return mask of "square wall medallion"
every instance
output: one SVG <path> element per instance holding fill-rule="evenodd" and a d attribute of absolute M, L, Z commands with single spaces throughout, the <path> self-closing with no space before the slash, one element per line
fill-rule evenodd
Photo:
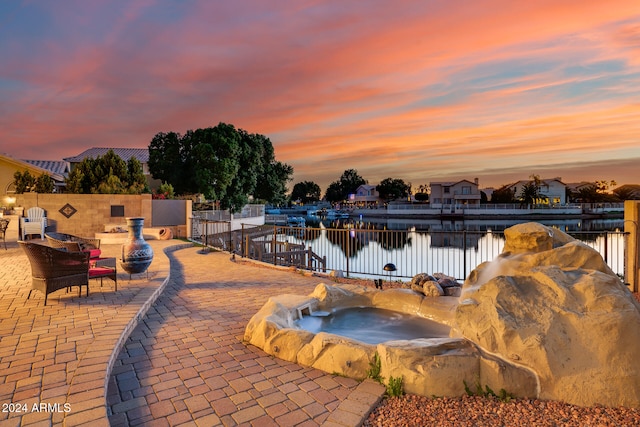
<path fill-rule="evenodd" d="M 60 213 L 68 219 L 69 218 L 74 215 L 77 211 L 73 206 L 67 203 L 59 210 Z"/>

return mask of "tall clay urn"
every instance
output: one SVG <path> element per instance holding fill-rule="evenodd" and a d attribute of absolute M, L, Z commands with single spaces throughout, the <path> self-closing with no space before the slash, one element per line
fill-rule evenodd
<path fill-rule="evenodd" d="M 121 266 L 127 273 L 131 274 L 142 273 L 146 271 L 153 259 L 153 248 L 143 239 L 143 232 L 144 218 L 140 217 L 134 217 L 130 218 L 126 218 L 128 229 L 128 238 L 122 246 L 122 251 Z"/>

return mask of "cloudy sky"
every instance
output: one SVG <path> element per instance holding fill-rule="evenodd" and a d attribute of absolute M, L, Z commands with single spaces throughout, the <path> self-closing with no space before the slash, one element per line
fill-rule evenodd
<path fill-rule="evenodd" d="M 93 147 L 147 147 L 155 133 L 203 128 L 223 122 L 271 138 L 278 159 L 295 167 L 294 182 L 313 180 L 324 189 L 347 169 L 355 169 L 373 185 L 386 177 L 401 178 L 416 186 L 434 181 L 480 178 L 480 187 L 501 185 L 536 174 L 542 177 L 562 177 L 564 182 L 601 179 L 640 184 L 640 0 L 471 0 L 289 0 L 183 0 L 87 0 L 29 1 L 7 0 L 0 2 L 0 151 L 20 159 L 59 160 Z"/>

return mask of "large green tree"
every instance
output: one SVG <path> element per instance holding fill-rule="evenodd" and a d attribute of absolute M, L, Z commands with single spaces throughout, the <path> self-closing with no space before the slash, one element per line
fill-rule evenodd
<path fill-rule="evenodd" d="M 191 148 L 186 145 L 192 140 L 189 138 L 182 138 L 180 134 L 173 132 L 159 133 L 154 136 L 149 146 L 149 159 L 148 163 L 152 176 L 165 182 L 170 183 L 173 187 L 175 192 L 179 194 L 184 194 L 189 192 L 193 185 L 190 169 L 189 156 Z"/>
<path fill-rule="evenodd" d="M 344 171 L 339 180 L 330 184 L 325 194 L 325 199 L 330 202 L 340 202 L 346 200 L 350 194 L 354 194 L 359 186 L 368 183 L 365 179 L 358 174 L 357 170 L 353 169 L 349 169 Z"/>
<path fill-rule="evenodd" d="M 218 201 L 222 209 L 230 209 L 233 213 L 238 211 L 252 198 L 275 204 L 285 201 L 286 185 L 294 171 L 290 166 L 275 160 L 273 145 L 267 137 L 257 134 L 250 134 L 229 124 L 219 123 L 218 126 L 188 131 L 184 136 L 174 132 L 156 134 L 149 145 L 149 167 L 153 177 L 172 185 L 177 194 L 202 194 L 208 199 Z"/>
<path fill-rule="evenodd" d="M 66 180 L 66 191 L 70 193 L 83 194 L 140 194 L 149 191 L 146 182 L 141 163 L 135 158 L 131 158 L 127 163 L 112 150 L 110 150 L 104 155 L 96 158 L 88 157 L 74 167 Z"/>
<path fill-rule="evenodd" d="M 292 201 L 299 201 L 303 203 L 307 203 L 316 202 L 320 200 L 321 192 L 319 185 L 312 181 L 303 181 L 295 184 L 292 190 L 291 197 Z"/>
<path fill-rule="evenodd" d="M 290 181 L 293 174 L 293 168 L 289 165 L 275 160 L 266 164 L 265 173 L 262 179 L 259 180 L 256 190 L 255 199 L 270 203 L 276 206 L 281 206 L 286 202 L 287 184 Z"/>
<path fill-rule="evenodd" d="M 406 198 L 410 195 L 411 189 L 411 185 L 406 183 L 401 179 L 386 178 L 376 186 L 376 190 L 378 191 L 380 198 L 388 202 L 394 200 L 402 198 Z"/>

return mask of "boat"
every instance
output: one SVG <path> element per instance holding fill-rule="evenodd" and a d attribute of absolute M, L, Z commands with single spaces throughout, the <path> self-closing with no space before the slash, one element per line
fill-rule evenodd
<path fill-rule="evenodd" d="M 315 212 L 315 216 L 317 216 L 321 218 L 332 219 L 345 219 L 350 217 L 349 213 L 340 210 L 330 209 L 328 209 L 324 208 L 320 210 Z"/>
<path fill-rule="evenodd" d="M 289 216 L 287 219 L 287 225 L 297 227 L 302 227 L 306 226 L 306 221 L 304 217 L 298 216 Z"/>

